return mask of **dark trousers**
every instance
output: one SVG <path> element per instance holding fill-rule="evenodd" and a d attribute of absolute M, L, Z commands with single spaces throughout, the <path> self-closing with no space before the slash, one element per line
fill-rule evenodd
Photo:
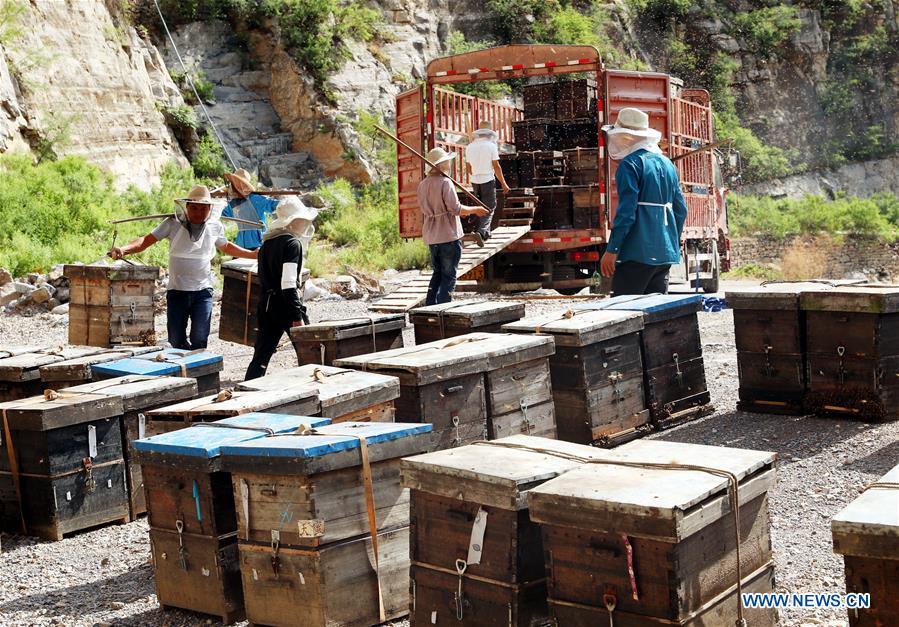
<path fill-rule="evenodd" d="M 433 272 L 430 282 L 425 305 L 431 305 L 451 302 L 451 293 L 456 286 L 457 271 L 462 251 L 461 241 L 456 240 L 451 242 L 430 245 L 429 248 Z"/>
<path fill-rule="evenodd" d="M 258 330 L 254 348 L 254 353 L 245 375 L 244 379 L 249 380 L 261 377 L 265 375 L 270 360 L 276 351 L 281 338 L 284 333 L 289 333 L 293 320 L 288 320 L 276 313 L 266 312 L 260 309 L 258 313 Z"/>
<path fill-rule="evenodd" d="M 168 290 L 166 294 L 167 310 L 167 326 L 168 340 L 173 348 L 193 350 L 206 348 L 210 331 L 213 302 L 213 288 L 208 288 L 203 290 L 193 291 Z M 187 330 L 189 320 L 190 324 L 189 342 Z"/>
<path fill-rule="evenodd" d="M 483 234 L 490 234 L 493 217 L 497 206 L 497 183 L 495 179 L 483 184 L 472 183 L 474 195 L 490 209 L 489 214 L 481 217 L 473 216 L 476 221 L 476 229 Z"/>
<path fill-rule="evenodd" d="M 612 296 L 624 295 L 667 294 L 669 279 L 670 265 L 650 265 L 629 261 L 617 263 L 612 280 Z"/>

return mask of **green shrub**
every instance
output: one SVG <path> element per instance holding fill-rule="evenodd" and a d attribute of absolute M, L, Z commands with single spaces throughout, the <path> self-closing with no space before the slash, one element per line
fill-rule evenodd
<path fill-rule="evenodd" d="M 829 200 L 812 195 L 799 199 L 773 199 L 769 197 L 731 195 L 728 210 L 730 233 L 734 236 L 750 236 L 759 234 L 781 239 L 796 235 L 847 234 L 868 236 L 885 240 L 894 240 L 899 234 L 899 197 L 891 194 L 881 194 L 868 198 L 840 198 Z"/>
<path fill-rule="evenodd" d="M 370 154 L 380 169 L 386 171 L 394 171 L 397 161 L 397 155 L 396 144 L 377 130 L 376 126 L 383 128 L 387 126 L 381 115 L 373 113 L 360 109 L 357 113 L 357 117 L 353 124 L 354 128 L 360 135 L 363 148 L 371 147 Z"/>
<path fill-rule="evenodd" d="M 751 263 L 737 267 L 728 272 L 723 274 L 721 278 L 728 279 L 747 278 L 764 280 L 769 281 L 783 279 L 783 272 L 772 267 Z"/>
<path fill-rule="evenodd" d="M 631 9 L 637 13 L 640 18 L 651 20 L 659 24 L 667 24 L 672 20 L 681 18 L 686 16 L 687 12 L 694 3 L 694 0 L 629 0 L 628 3 Z"/>
<path fill-rule="evenodd" d="M 794 33 L 798 32 L 801 26 L 801 21 L 796 7 L 779 4 L 775 6 L 766 7 L 750 11 L 736 13 L 733 18 L 734 29 L 733 33 L 749 45 L 751 50 L 763 57 L 769 58 L 775 56 L 779 47 L 786 43 Z"/>
<path fill-rule="evenodd" d="M 111 244 L 113 219 L 171 211 L 173 198 L 184 194 L 191 183 L 189 177 L 175 166 L 165 168 L 162 175 L 162 185 L 153 191 L 145 192 L 132 188 L 122 193 L 117 192 L 110 177 L 80 157 L 67 157 L 34 165 L 28 155 L 5 155 L 0 158 L 0 204 L 4 209 L 0 214 L 0 267 L 6 267 L 18 276 L 33 271 L 46 271 L 56 263 L 91 262 L 102 259 Z M 118 244 L 151 231 L 155 222 L 134 222 L 120 225 Z M 168 245 L 161 243 L 139 256 L 143 262 L 165 265 Z"/>
<path fill-rule="evenodd" d="M 792 172 L 793 168 L 787 155 L 782 149 L 764 143 L 748 129 L 741 125 L 735 114 L 725 113 L 717 113 L 715 117 L 716 139 L 721 140 L 733 140 L 733 147 L 740 151 L 743 162 L 742 180 L 747 183 L 767 180 L 787 175 Z M 717 104 L 713 100 L 713 107 Z"/>
<path fill-rule="evenodd" d="M 184 128 L 191 128 L 196 129 L 198 126 L 198 119 L 196 113 L 192 107 L 185 105 L 179 105 L 175 106 L 165 106 L 163 111 L 172 123 Z"/>
<path fill-rule="evenodd" d="M 220 180 L 226 172 L 230 171 L 223 149 L 216 139 L 212 132 L 206 132 L 201 138 L 197 146 L 191 162 L 192 167 L 196 176 L 200 178 L 207 178 Z"/>

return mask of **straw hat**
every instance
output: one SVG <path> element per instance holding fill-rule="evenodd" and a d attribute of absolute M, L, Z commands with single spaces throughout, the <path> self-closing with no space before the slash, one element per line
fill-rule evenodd
<path fill-rule="evenodd" d="M 224 178 L 230 183 L 236 192 L 244 196 L 248 195 L 254 191 L 250 173 L 241 167 L 234 172 L 224 174 Z"/>
<path fill-rule="evenodd" d="M 269 230 L 284 229 L 291 225 L 295 220 L 304 220 L 311 223 L 318 216 L 318 210 L 314 208 L 306 206 L 300 199 L 295 196 L 288 196 L 279 201 L 274 213 L 275 217 L 268 225 Z"/>
<path fill-rule="evenodd" d="M 214 204 L 211 194 L 207 186 L 203 185 L 194 185 L 191 189 L 186 198 L 175 199 L 176 201 L 185 204 L 189 203 L 196 204 L 203 204 L 211 206 Z"/>
<path fill-rule="evenodd" d="M 436 166 L 449 161 L 455 159 L 455 153 L 450 153 L 439 147 L 435 147 L 428 152 L 426 156 L 427 161 Z"/>
<path fill-rule="evenodd" d="M 659 132 L 649 127 L 649 117 L 647 113 L 635 108 L 628 107 L 623 109 L 619 112 L 617 120 L 614 125 L 610 125 L 604 126 L 602 130 L 609 134 L 614 134 L 619 133 L 631 135 L 637 137 L 653 138 L 657 140 L 662 136 Z"/>
<path fill-rule="evenodd" d="M 491 122 L 484 120 L 479 123 L 479 128 L 473 132 L 473 138 L 485 138 L 496 139 L 498 136 L 496 132 L 493 129 Z"/>

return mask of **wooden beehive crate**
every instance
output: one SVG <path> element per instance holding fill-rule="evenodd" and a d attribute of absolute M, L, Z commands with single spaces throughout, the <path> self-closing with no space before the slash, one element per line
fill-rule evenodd
<path fill-rule="evenodd" d="M 362 354 L 403 347 L 403 330 L 406 324 L 405 314 L 385 314 L 340 320 L 328 320 L 291 329 L 290 336 L 297 354 L 299 364 L 335 365 L 335 360 Z"/>
<path fill-rule="evenodd" d="M 271 434 L 324 425 L 328 420 L 275 414 L 252 413 L 138 440 L 134 447 L 144 475 L 157 595 L 160 605 L 219 615 L 226 624 L 243 618 L 243 594 L 240 582 L 236 540 L 237 520 L 230 475 L 221 470 L 221 448 L 225 445 Z"/>
<path fill-rule="evenodd" d="M 708 472 L 587 464 L 530 490 L 528 497 L 531 519 L 541 525 L 548 578 L 549 605 L 556 624 L 573 626 L 605 624 L 611 621 L 605 595 L 613 597 L 616 605 L 611 617 L 616 625 L 668 624 L 679 625 L 733 625 L 737 615 L 737 562 L 733 512 L 728 494 L 728 479 Z M 641 463 L 691 464 L 733 472 L 739 479 L 741 571 L 742 592 L 773 592 L 773 568 L 767 493 L 774 485 L 775 453 L 669 442 L 640 440 L 620 447 L 610 454 L 617 460 Z M 775 625 L 774 610 L 746 610 L 746 618 L 751 625 Z"/>
<path fill-rule="evenodd" d="M 476 303 L 454 302 L 415 308 L 410 313 L 410 320 L 414 327 L 416 345 L 475 332 L 498 332 L 503 325 L 523 318 L 525 313 L 525 303 L 509 303 L 485 301 Z"/>
<path fill-rule="evenodd" d="M 530 337 L 505 334 L 472 333 L 464 336 L 428 343 L 420 346 L 358 356 L 338 361 L 337 365 L 388 374 L 400 379 L 401 391 L 396 406 L 396 419 L 407 422 L 428 422 L 434 425 L 431 450 L 438 450 L 487 438 L 496 423 L 510 429 L 522 429 L 530 434 L 555 437 L 555 416 L 546 405 L 552 406 L 551 396 L 547 387 L 539 386 L 523 395 L 521 391 L 528 387 L 523 373 L 549 369 L 548 358 L 553 352 L 552 338 Z M 503 400 L 516 397 L 517 406 L 510 406 Z"/>
<path fill-rule="evenodd" d="M 39 375 L 44 388 L 57 390 L 83 384 L 93 379 L 92 367 L 99 364 L 128 358 L 152 352 L 159 352 L 162 348 L 153 346 L 117 346 L 107 349 L 97 349 L 97 353 L 66 359 L 43 365 L 39 367 Z"/>
<path fill-rule="evenodd" d="M 899 466 L 896 466 L 872 485 L 833 518 L 831 523 L 834 553 L 843 555 L 847 593 L 870 594 L 870 607 L 866 609 L 848 610 L 850 627 L 874 627 L 899 624 L 899 491 L 896 487 L 899 482 Z"/>
<path fill-rule="evenodd" d="M 580 148 L 597 148 L 599 141 L 598 129 L 595 117 L 584 117 L 579 119 L 570 119 L 558 122 L 555 134 L 555 142 L 552 149 L 559 150 L 570 150 Z"/>
<path fill-rule="evenodd" d="M 806 315 L 800 308 L 800 296 L 803 292 L 828 290 L 832 287 L 824 283 L 778 283 L 726 291 L 727 304 L 734 311 L 734 325 L 739 375 L 739 396 L 738 409 L 746 411 L 799 415 L 803 414 L 807 387 L 806 360 Z"/>
<path fill-rule="evenodd" d="M 556 118 L 560 120 L 574 120 L 586 118 L 592 118 L 595 126 L 595 120 L 597 116 L 597 106 L 598 102 L 596 81 L 590 78 L 570 81 L 560 81 L 555 83 L 556 89 L 555 99 L 556 107 Z M 597 135 L 594 130 L 593 137 L 594 145 L 597 140 Z"/>
<path fill-rule="evenodd" d="M 638 333 L 643 329 L 643 316 L 638 312 L 581 310 L 533 317 L 505 325 L 504 330 L 518 333 L 551 335 L 555 340 L 556 350 L 550 361 L 558 438 L 580 444 L 601 443 L 607 445 L 618 444 L 645 433 L 650 426 L 643 385 L 643 365 Z"/>
<path fill-rule="evenodd" d="M 37 348 L 25 351 L 7 351 L 8 356 L 0 359 L 0 401 L 10 401 L 34 396 L 43 392 L 44 385 L 41 379 L 40 367 L 75 358 L 102 353 L 104 349 L 90 346 L 59 346 L 48 348 Z"/>
<path fill-rule="evenodd" d="M 594 303 L 577 304 L 573 309 L 606 309 L 616 311 L 637 311 L 644 315 L 644 328 L 640 335 L 644 372 L 644 388 L 651 419 L 655 427 L 664 428 L 688 421 L 711 412 L 710 397 L 707 387 L 697 313 L 701 307 L 702 297 L 698 295 L 648 295 L 644 296 L 621 296 Z"/>
<path fill-rule="evenodd" d="M 556 117 L 556 86 L 555 82 L 533 84 L 525 85 L 522 90 L 524 117 L 528 119 L 547 118 L 551 119 Z"/>
<path fill-rule="evenodd" d="M 855 416 L 874 421 L 899 419 L 899 310 L 899 289 L 888 287 L 856 287 L 844 286 L 827 291 L 805 292 L 800 296 L 800 305 L 806 316 L 806 332 L 808 384 L 807 409 L 816 413 Z"/>
<path fill-rule="evenodd" d="M 239 390 L 277 391 L 300 388 L 315 390 L 318 397 L 318 408 L 309 415 L 322 416 L 335 423 L 348 421 L 367 422 L 393 422 L 395 411 L 394 403 L 400 394 L 400 383 L 396 377 L 375 373 L 329 366 L 305 365 L 268 374 L 263 377 L 243 382 L 237 386 Z"/>
<path fill-rule="evenodd" d="M 269 413 L 302 416 L 314 415 L 318 407 L 317 390 L 308 387 L 282 390 L 256 391 L 233 390 L 224 392 L 219 395 L 203 396 L 174 404 L 165 405 L 146 412 L 147 418 L 146 431 L 147 435 L 156 435 L 185 428 L 197 422 L 213 422 L 226 418 L 251 413 Z"/>
<path fill-rule="evenodd" d="M 567 149 L 563 151 L 566 166 L 565 173 L 565 183 L 569 185 L 593 185 L 598 183 L 601 160 L 598 155 L 599 148 L 583 148 Z"/>
<path fill-rule="evenodd" d="M 168 348 L 161 351 L 135 355 L 129 358 L 93 365 L 91 369 L 94 381 L 125 376 L 139 375 L 154 376 L 182 376 L 196 379 L 199 394 L 211 394 L 218 393 L 220 388 L 220 374 L 224 366 L 223 355 L 203 350 L 195 351 L 188 351 L 181 349 Z"/>
<path fill-rule="evenodd" d="M 134 520 L 140 515 L 146 513 L 146 502 L 143 478 L 140 465 L 135 456 L 133 442 L 147 435 L 146 426 L 147 422 L 145 412 L 183 400 L 194 398 L 198 392 L 195 380 L 188 378 L 168 377 L 130 376 L 83 384 L 68 388 L 66 393 L 84 393 L 95 394 L 117 398 L 121 401 L 123 412 L 121 416 L 120 432 L 122 437 L 122 449 L 126 466 L 130 519 Z"/>
<path fill-rule="evenodd" d="M 574 229 L 596 229 L 600 227 L 602 210 L 604 203 L 604 196 L 597 183 L 587 185 L 571 186 L 573 223 Z"/>
<path fill-rule="evenodd" d="M 534 220 L 534 227 L 546 230 L 559 229 L 568 229 L 573 228 L 573 215 L 572 210 L 571 187 L 563 185 L 550 185 L 552 186 L 534 187 L 534 192 L 538 198 L 537 209 Z"/>
<path fill-rule="evenodd" d="M 128 500 L 120 425 L 123 404 L 118 398 L 86 393 L 62 395 L 54 400 L 47 400 L 44 396 L 0 404 L 3 426 L 0 454 L 0 508 L 4 528 L 58 541 L 66 534 L 110 522 L 125 522 L 128 518 Z"/>
<path fill-rule="evenodd" d="M 122 343 L 156 344 L 153 301 L 155 292 L 155 282 L 159 275 L 159 267 L 131 265 L 121 262 L 114 265 L 65 265 L 64 276 L 68 279 L 70 287 L 69 330 L 69 344 L 108 347 Z"/>
<path fill-rule="evenodd" d="M 578 462 L 542 452 L 549 451 L 589 458 L 608 457 L 609 453 L 600 449 L 531 436 L 514 436 L 497 440 L 489 445 L 474 445 L 403 459 L 401 468 L 403 485 L 411 490 L 411 552 L 414 601 L 410 618 L 412 625 L 429 625 L 458 620 L 463 625 L 511 625 L 527 627 L 546 624 L 548 617 L 542 543 L 539 526 L 529 520 L 526 491 L 578 466 Z M 461 608 L 457 599 L 460 581 L 462 586 L 461 620 L 457 611 Z M 459 576 L 459 560 L 464 563 L 464 573 Z"/>
<path fill-rule="evenodd" d="M 408 578 L 409 492 L 400 485 L 400 458 L 421 453 L 430 444 L 431 425 L 347 422 L 316 428 L 314 433 L 263 438 L 222 447 L 222 467 L 231 473 L 237 512 L 242 574 L 249 621 L 257 624 L 280 625 L 372 625 L 379 624 L 377 594 L 372 599 L 369 591 L 377 591 L 380 579 L 366 557 L 373 532 L 383 544 L 379 551 L 380 578 L 388 619 L 408 612 L 408 586 L 397 587 L 388 577 Z M 373 512 L 368 511 L 367 482 L 373 493 Z M 353 588 L 365 595 L 346 604 Z M 364 463 L 361 446 L 366 447 L 368 464 Z M 370 513 L 375 519 L 375 529 L 370 525 Z"/>

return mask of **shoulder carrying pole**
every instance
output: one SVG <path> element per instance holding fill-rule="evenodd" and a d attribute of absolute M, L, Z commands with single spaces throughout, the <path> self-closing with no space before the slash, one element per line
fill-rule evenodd
<path fill-rule="evenodd" d="M 428 165 L 433 168 L 437 169 L 440 173 L 451 181 L 472 200 L 479 206 L 490 211 L 490 208 L 485 205 L 482 201 L 475 196 L 459 182 L 441 170 L 424 156 L 406 143 L 379 126 L 374 126 L 377 130 L 394 141 L 409 151 Z"/>

